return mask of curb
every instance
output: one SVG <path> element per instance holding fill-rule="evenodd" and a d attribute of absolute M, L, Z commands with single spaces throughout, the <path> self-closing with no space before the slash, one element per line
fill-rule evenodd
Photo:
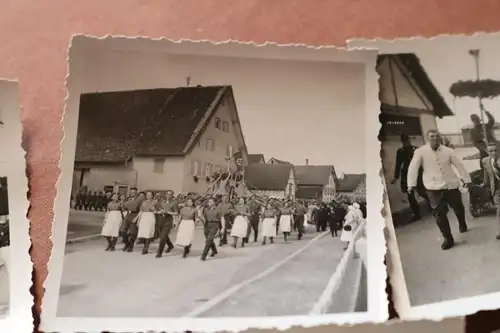
<path fill-rule="evenodd" d="M 95 239 L 101 237 L 101 234 L 95 234 L 91 235 L 79 237 L 78 237 L 66 240 L 66 244 L 73 244 L 83 242 L 88 240 Z"/>

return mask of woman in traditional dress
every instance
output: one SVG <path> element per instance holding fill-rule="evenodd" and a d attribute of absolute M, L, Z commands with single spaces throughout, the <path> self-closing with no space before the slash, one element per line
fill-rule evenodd
<path fill-rule="evenodd" d="M 232 228 L 231 235 L 234 241 L 232 247 L 237 248 L 238 239 L 241 239 L 242 241 L 241 247 L 244 247 L 245 243 L 245 239 L 247 235 L 248 223 L 248 216 L 250 215 L 250 211 L 249 207 L 246 203 L 244 197 L 240 197 L 237 204 L 235 205 L 233 210 L 235 217 Z"/>
<path fill-rule="evenodd" d="M 185 201 L 184 206 L 180 210 L 179 217 L 180 217 L 175 244 L 184 248 L 183 254 L 183 258 L 185 258 L 189 255 L 194 236 L 195 227 L 195 223 L 197 212 L 193 199 L 189 198 Z"/>
<path fill-rule="evenodd" d="M 268 201 L 265 208 L 263 212 L 262 233 L 263 238 L 262 245 L 265 245 L 268 238 L 269 238 L 271 244 L 274 243 L 274 237 L 276 237 L 277 212 L 275 208 L 273 208 L 272 203 Z"/>
<path fill-rule="evenodd" d="M 216 204 L 215 198 L 212 197 L 208 199 L 208 206 L 204 210 L 204 232 L 206 239 L 205 246 L 201 256 L 201 260 L 205 261 L 210 250 L 211 252 L 211 257 L 215 256 L 218 252 L 215 244 L 214 239 L 219 231 L 222 229 L 222 214 L 220 208 Z"/>
<path fill-rule="evenodd" d="M 115 251 L 115 248 L 119 234 L 122 221 L 123 220 L 122 207 L 121 203 L 118 200 L 118 194 L 114 193 L 112 196 L 112 201 L 108 203 L 101 235 L 105 237 L 108 244 L 104 251 Z"/>
<path fill-rule="evenodd" d="M 285 242 L 287 242 L 289 236 L 292 229 L 292 210 L 291 201 L 287 201 L 280 210 L 280 220 L 279 227 L 281 232 L 283 233 Z"/>
<path fill-rule="evenodd" d="M 154 237 L 156 222 L 155 212 L 156 208 L 156 202 L 153 198 L 153 193 L 149 191 L 146 194 L 146 199 L 141 203 L 140 213 L 138 217 L 138 231 L 137 238 L 143 241 L 144 245 L 142 253 L 144 255 L 148 253 L 150 243 L 153 237 Z"/>
<path fill-rule="evenodd" d="M 345 219 L 341 236 L 341 241 L 346 243 L 345 244 L 344 250 L 346 250 L 353 239 L 355 228 L 356 230 L 357 218 L 357 213 L 355 212 L 355 208 L 351 205 L 349 205 L 348 208 L 347 214 L 345 215 Z"/>

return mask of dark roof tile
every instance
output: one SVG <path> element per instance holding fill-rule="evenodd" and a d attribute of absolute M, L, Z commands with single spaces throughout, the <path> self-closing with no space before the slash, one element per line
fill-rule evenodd
<path fill-rule="evenodd" d="M 338 192 L 352 192 L 357 189 L 359 185 L 366 179 L 366 175 L 364 174 L 344 174 L 343 178 L 339 178 L 339 185 L 337 189 Z"/>
<path fill-rule="evenodd" d="M 333 174 L 335 180 L 336 176 L 335 170 L 333 165 L 302 165 L 298 166 L 295 166 L 296 177 L 299 185 L 320 185 L 322 186 L 328 184 L 330 174 L 334 173 Z"/>
<path fill-rule="evenodd" d="M 204 87 L 141 90 L 97 93 L 82 94 L 80 100 L 80 114 L 79 118 L 75 162 L 121 162 L 136 155 L 179 155 L 183 153 L 195 130 L 216 98 L 224 87 L 220 86 Z"/>
<path fill-rule="evenodd" d="M 262 154 L 249 154 L 248 157 L 248 164 L 255 164 L 259 163 L 264 160 L 264 155 Z"/>
<path fill-rule="evenodd" d="M 288 183 L 290 172 L 293 168 L 293 165 L 289 164 L 253 164 L 245 167 L 245 181 L 250 190 L 284 190 Z"/>
<path fill-rule="evenodd" d="M 318 186 L 302 187 L 300 185 L 296 193 L 296 198 L 299 199 L 321 199 L 322 197 L 323 191 L 323 187 L 322 186 Z"/>

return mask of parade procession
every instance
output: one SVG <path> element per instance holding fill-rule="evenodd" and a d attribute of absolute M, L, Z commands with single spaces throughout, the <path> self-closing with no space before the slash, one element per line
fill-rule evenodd
<path fill-rule="evenodd" d="M 212 183 L 204 194 L 191 193 L 178 195 L 171 190 L 159 192 L 131 187 L 127 193 L 81 192 L 75 195 L 72 205 L 76 210 L 105 211 L 101 235 L 107 240 L 105 251 L 116 251 L 119 242 L 124 245 L 118 249 L 127 252 L 133 252 L 136 244 L 142 246 L 142 255 L 150 254 L 150 245 L 157 240 L 156 258 L 160 258 L 165 254 L 172 254 L 177 247 L 182 250 L 181 255 L 184 259 L 190 254 L 196 227 L 202 228 L 205 239 L 205 245 L 201 253 L 201 260 L 205 261 L 209 257 L 215 257 L 218 253 L 217 248 L 222 246 L 243 247 L 250 242 L 255 243 L 259 241 L 263 245 L 275 243 L 277 237 L 281 236 L 284 242 L 300 240 L 310 225 L 315 227 L 317 232 L 330 231 L 332 237 L 340 236 L 347 247 L 357 227 L 366 216 L 366 200 L 360 196 L 354 200 L 346 196 L 338 195 L 328 203 L 317 200 L 300 200 L 289 198 L 275 198 L 257 195 L 245 180 L 240 159 L 232 162 L 238 166 L 235 172 L 231 172 L 229 166 L 226 172 L 212 174 Z"/>

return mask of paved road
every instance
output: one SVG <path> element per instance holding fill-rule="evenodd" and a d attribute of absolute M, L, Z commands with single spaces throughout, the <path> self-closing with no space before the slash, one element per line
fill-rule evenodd
<path fill-rule="evenodd" d="M 151 254 L 144 256 L 140 254 L 140 244 L 134 253 L 104 252 L 105 241 L 99 238 L 67 245 L 57 316 L 118 317 L 167 317 L 188 315 L 199 307 L 211 302 L 227 290 L 258 275 L 302 248 L 312 241 L 311 246 L 290 260 L 276 271 L 242 289 L 207 312 L 196 315 L 227 315 L 286 314 L 307 313 L 333 273 L 343 252 L 341 242 L 326 235 L 314 241 L 318 234 L 311 227 L 300 242 L 295 237 L 288 243 L 284 243 L 282 237 L 278 237 L 276 244 L 263 246 L 259 243 L 250 243 L 247 247 L 235 249 L 226 246 L 220 249 L 220 255 L 201 263 L 199 257 L 205 241 L 200 228 L 196 232 L 191 255 L 188 259 L 181 259 L 181 249 L 177 249 L 160 259 L 153 257 L 158 244 L 151 244 Z M 304 304 L 294 306 L 292 302 Z"/>
<path fill-rule="evenodd" d="M 76 239 L 83 237 L 87 237 L 92 235 L 96 235 L 100 234 L 103 222 L 105 212 L 84 211 L 80 211 L 71 209 L 69 216 L 67 236 L 67 240 L 71 240 Z"/>
<path fill-rule="evenodd" d="M 500 291 L 500 242 L 495 239 L 497 224 L 494 214 L 473 219 L 468 213 L 469 232 L 461 235 L 458 231 L 458 222 L 451 211 L 448 216 L 458 245 L 454 248 L 444 252 L 440 248 L 441 240 L 439 231 L 432 217 L 428 216 L 423 220 L 397 228 L 396 233 L 411 304 L 415 306 Z M 468 196 L 464 194 L 464 202 L 467 206 Z"/>

